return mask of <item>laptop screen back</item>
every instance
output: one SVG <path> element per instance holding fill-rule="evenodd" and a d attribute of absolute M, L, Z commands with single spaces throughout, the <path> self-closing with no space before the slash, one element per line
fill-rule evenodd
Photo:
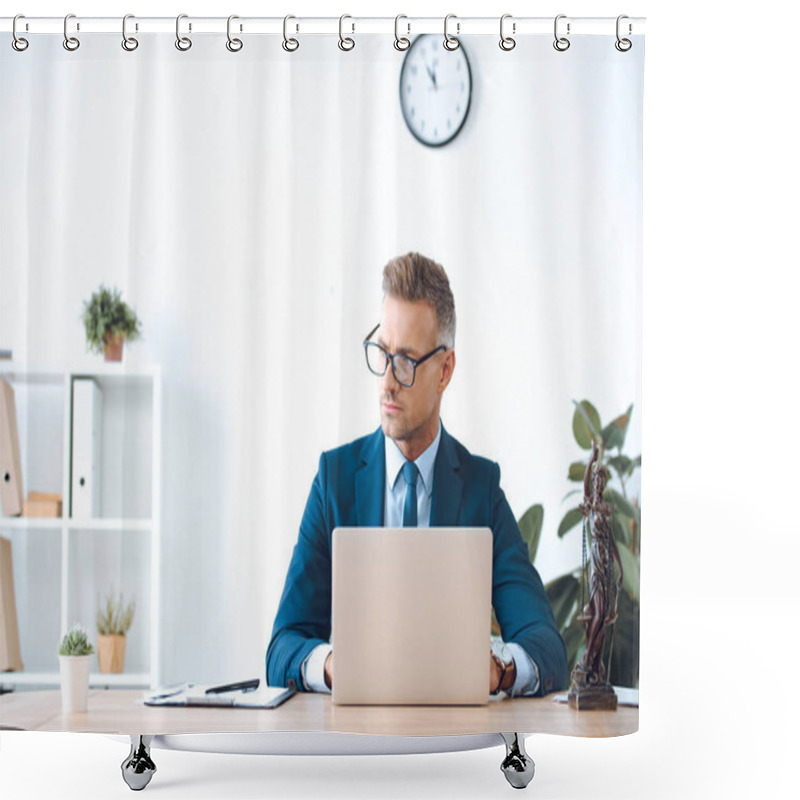
<path fill-rule="evenodd" d="M 333 533 L 332 640 L 333 654 L 333 704 L 485 704 L 489 699 L 492 560 L 492 534 L 489 528 L 336 528 Z"/>

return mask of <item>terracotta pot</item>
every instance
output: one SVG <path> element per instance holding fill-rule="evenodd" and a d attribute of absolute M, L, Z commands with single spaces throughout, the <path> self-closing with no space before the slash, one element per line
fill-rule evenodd
<path fill-rule="evenodd" d="M 86 712 L 88 708 L 89 673 L 91 655 L 81 656 L 65 656 L 59 655 L 61 687 L 62 712 L 66 714 L 77 712 Z"/>
<path fill-rule="evenodd" d="M 122 361 L 123 345 L 126 336 L 121 332 L 116 334 L 107 334 L 104 338 L 104 356 L 106 362 L 118 362 Z"/>
<path fill-rule="evenodd" d="M 98 635 L 97 640 L 97 648 L 100 673 L 123 673 L 126 644 L 126 636 L 122 635 Z"/>

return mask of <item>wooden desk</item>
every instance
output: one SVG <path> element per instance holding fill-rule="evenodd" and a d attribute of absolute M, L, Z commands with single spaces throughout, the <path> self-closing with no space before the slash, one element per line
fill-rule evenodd
<path fill-rule="evenodd" d="M 0 696 L 0 728 L 39 731 L 86 732 L 131 735 L 159 735 L 193 733 L 312 731 L 397 736 L 444 736 L 511 732 L 540 733 L 586 737 L 610 737 L 630 734 L 638 730 L 638 708 L 620 706 L 616 711 L 576 711 L 550 697 L 508 699 L 480 707 L 392 706 L 332 706 L 329 695 L 299 693 L 275 710 L 216 708 L 150 707 L 136 704 L 144 695 L 138 690 L 90 690 L 88 712 L 64 715 L 61 711 L 60 691 L 22 691 Z"/>
<path fill-rule="evenodd" d="M 615 711 L 576 711 L 550 697 L 505 699 L 480 707 L 392 706 L 333 706 L 329 695 L 298 693 L 276 709 L 150 707 L 139 704 L 144 694 L 133 690 L 90 690 L 87 712 L 62 715 L 59 690 L 20 692 L 0 696 L 0 729 L 118 734 L 131 736 L 131 751 L 121 766 L 123 778 L 131 789 L 140 790 L 146 787 L 157 770 L 149 749 L 172 736 L 180 739 L 182 734 L 213 734 L 212 752 L 228 746 L 229 740 L 220 744 L 218 735 L 250 733 L 287 733 L 284 742 L 297 733 L 356 734 L 393 743 L 406 737 L 433 737 L 437 744 L 448 737 L 460 737 L 458 749 L 471 737 L 485 739 L 500 734 L 507 747 L 501 770 L 512 787 L 525 788 L 534 775 L 534 763 L 525 751 L 523 732 L 592 737 L 620 736 L 638 731 L 638 708 L 620 707 Z M 302 754 L 311 736 L 307 736 L 290 751 Z M 492 745 L 481 743 L 465 749 Z"/>

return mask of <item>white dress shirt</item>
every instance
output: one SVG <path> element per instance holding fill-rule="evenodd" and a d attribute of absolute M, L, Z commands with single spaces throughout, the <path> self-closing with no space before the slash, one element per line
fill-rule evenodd
<path fill-rule="evenodd" d="M 384 528 L 402 528 L 403 512 L 407 487 L 403 471 L 406 458 L 392 438 L 385 436 L 385 468 L 386 480 L 384 504 Z M 434 465 L 441 437 L 441 422 L 436 437 L 431 444 L 414 462 L 418 469 L 417 484 L 417 511 L 418 527 L 430 527 L 430 518 Z M 536 693 L 539 683 L 538 669 L 535 663 L 521 646 L 515 643 L 508 643 L 517 668 L 516 678 L 509 694 L 513 696 Z M 324 664 L 333 647 L 328 643 L 323 643 L 314 648 L 302 664 L 301 673 L 306 690 L 331 693 L 324 680 Z"/>

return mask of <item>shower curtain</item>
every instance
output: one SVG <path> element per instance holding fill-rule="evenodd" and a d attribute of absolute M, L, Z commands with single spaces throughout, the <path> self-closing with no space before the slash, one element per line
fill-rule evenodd
<path fill-rule="evenodd" d="M 180 49 L 173 33 L 134 33 L 82 33 L 75 49 L 59 34 L 30 35 L 24 51 L 2 35 L 0 342 L 2 373 L 15 392 L 23 490 L 62 495 L 63 515 L 45 523 L 2 518 L 2 536 L 12 543 L 17 623 L 23 670 L 2 676 L 4 685 L 27 673 L 29 687 L 53 685 L 60 637 L 75 622 L 95 636 L 95 617 L 107 595 L 119 591 L 136 605 L 123 674 L 137 687 L 264 677 L 265 655 L 319 454 L 372 432 L 380 425 L 376 380 L 366 368 L 362 342 L 381 316 L 383 266 L 395 256 L 418 251 L 445 267 L 455 299 L 457 365 L 442 402 L 441 422 L 471 451 L 501 465 L 500 483 L 549 598 L 571 668 L 585 649 L 580 613 L 590 590 L 580 504 L 592 439 L 601 444 L 623 577 L 613 647 L 606 650 L 609 678 L 616 686 L 638 688 L 641 431 L 641 170 L 644 37 L 633 35 L 631 48 L 619 47 L 612 26 L 607 33 L 559 40 L 550 35 L 519 36 L 503 49 L 495 36 L 459 36 L 460 47 L 446 50 L 442 34 L 411 34 L 409 50 L 395 49 L 391 34 L 350 34 L 352 49 L 332 35 L 297 36 L 296 50 L 276 36 L 217 33 L 191 36 L 191 47 Z M 73 381 L 94 375 L 103 395 L 96 521 L 71 527 L 67 522 L 75 458 Z M 116 290 L 139 318 L 141 335 L 125 343 L 121 366 L 89 351 L 83 311 L 101 286 Z"/>

